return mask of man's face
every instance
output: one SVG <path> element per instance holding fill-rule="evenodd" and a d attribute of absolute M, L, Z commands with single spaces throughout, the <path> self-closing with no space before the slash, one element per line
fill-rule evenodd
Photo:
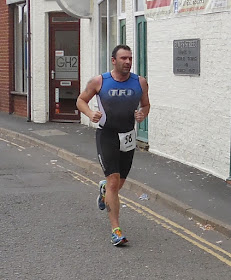
<path fill-rule="evenodd" d="M 123 75 L 127 75 L 130 71 L 132 64 L 132 55 L 131 51 L 126 50 L 122 49 L 120 49 L 117 51 L 116 58 L 112 58 L 112 64 L 114 65 L 114 69 L 119 72 Z"/>

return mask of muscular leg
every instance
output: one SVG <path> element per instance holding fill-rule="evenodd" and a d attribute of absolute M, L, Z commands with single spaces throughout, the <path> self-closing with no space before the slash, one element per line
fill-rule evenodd
<path fill-rule="evenodd" d="M 120 179 L 120 174 L 118 173 L 113 173 L 106 178 L 107 182 L 106 187 L 106 194 L 105 198 L 106 206 L 108 212 L 109 218 L 111 224 L 112 230 L 117 227 L 119 227 L 119 211 L 120 207 L 119 196 L 118 197 L 119 191 L 122 187 L 125 181 L 125 179 Z"/>

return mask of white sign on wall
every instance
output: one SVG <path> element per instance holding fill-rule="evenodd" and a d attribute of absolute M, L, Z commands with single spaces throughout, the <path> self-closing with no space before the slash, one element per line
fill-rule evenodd
<path fill-rule="evenodd" d="M 231 10 L 231 0 L 145 0 L 145 17 L 154 19 L 165 18 L 170 18 L 176 16 L 184 16 L 200 14 L 204 14 L 229 11 Z"/>

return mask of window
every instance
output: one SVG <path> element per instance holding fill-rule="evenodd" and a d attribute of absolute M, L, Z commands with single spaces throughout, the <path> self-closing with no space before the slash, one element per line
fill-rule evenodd
<path fill-rule="evenodd" d="M 120 23 L 120 44 L 126 44 L 126 19 L 123 19 L 119 21 Z"/>
<path fill-rule="evenodd" d="M 124 13 L 125 13 L 125 0 L 119 0 L 120 14 L 120 15 Z"/>
<path fill-rule="evenodd" d="M 27 7 L 25 3 L 21 4 L 19 4 L 15 6 L 14 15 L 14 28 L 15 32 L 14 37 L 14 43 L 15 65 L 15 91 L 25 93 L 27 92 Z"/>
<path fill-rule="evenodd" d="M 126 22 L 125 5 L 125 0 L 119 0 L 119 14 L 118 18 L 119 22 L 119 43 L 122 44 L 126 44 Z"/>
<path fill-rule="evenodd" d="M 142 0 L 135 0 L 136 2 L 136 11 L 144 11 L 144 1 Z"/>
<path fill-rule="evenodd" d="M 99 59 L 99 69 L 100 73 L 108 71 L 112 69 L 111 62 L 111 55 L 112 51 L 116 45 L 117 43 L 117 1 L 102 0 L 99 4 Z"/>

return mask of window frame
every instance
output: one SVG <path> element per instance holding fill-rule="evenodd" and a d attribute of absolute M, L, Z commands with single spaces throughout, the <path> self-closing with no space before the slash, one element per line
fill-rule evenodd
<path fill-rule="evenodd" d="M 118 9 L 118 13 L 117 11 L 118 16 L 117 18 L 118 22 L 118 26 L 117 28 L 118 30 L 117 35 L 118 33 L 117 43 L 119 44 L 123 43 L 121 37 L 122 39 L 122 33 L 121 35 L 122 31 L 121 33 L 122 29 L 122 26 L 125 26 L 125 41 L 126 43 L 126 0 L 125 3 L 125 10 L 123 13 L 122 10 L 122 1 L 124 0 L 118 0 L 118 6 L 117 4 Z"/>
<path fill-rule="evenodd" d="M 135 35 L 134 36 L 134 48 L 133 52 L 134 62 L 133 66 L 135 74 L 136 72 L 137 74 L 138 69 L 137 60 L 137 47 L 138 49 L 137 42 L 137 38 L 138 36 L 136 26 L 137 22 L 137 18 L 140 16 L 144 16 L 144 10 L 142 11 L 137 11 L 136 0 L 133 0 L 134 14 L 134 22 L 133 26 L 134 30 L 133 31 Z"/>
<path fill-rule="evenodd" d="M 27 95 L 28 89 L 28 14 L 27 9 L 28 9 L 26 1 L 22 1 L 19 3 L 14 5 L 14 92 L 24 95 Z M 20 15 L 20 9 L 21 11 L 21 26 L 17 21 Z"/>
<path fill-rule="evenodd" d="M 105 1 L 106 5 L 107 5 L 106 10 L 107 15 L 105 16 L 107 17 L 106 24 L 107 22 L 106 41 L 107 46 L 106 49 L 106 71 L 110 71 L 111 66 L 111 62 L 110 43 L 111 42 L 110 37 L 111 26 L 110 19 L 110 0 L 102 0 L 97 0 L 97 10 L 98 16 L 97 14 L 98 32 L 98 72 L 101 73 L 101 59 L 100 50 L 101 34 L 100 29 L 101 31 L 100 20 L 100 4 L 101 4 Z M 117 44 L 119 40 L 118 37 L 118 13 L 118 1 L 120 1 L 121 0 L 117 0 L 116 5 L 116 16 L 117 20 L 116 25 L 116 36 L 115 40 Z"/>

